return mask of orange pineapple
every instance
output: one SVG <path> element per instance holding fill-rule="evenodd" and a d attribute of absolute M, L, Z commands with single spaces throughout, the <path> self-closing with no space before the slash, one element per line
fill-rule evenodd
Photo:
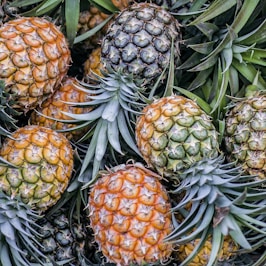
<path fill-rule="evenodd" d="M 70 142 L 60 133 L 48 128 L 33 125 L 22 127 L 15 131 L 11 136 L 6 138 L 0 151 L 0 156 L 17 168 L 0 165 L 0 188 L 9 195 L 14 196 L 19 195 L 22 201 L 41 211 L 44 211 L 53 205 L 58 201 L 68 185 L 72 173 L 73 165 L 73 151 Z"/>
<path fill-rule="evenodd" d="M 77 107 L 70 104 L 71 102 L 76 103 L 83 103 L 89 101 L 88 93 L 80 89 L 86 89 L 80 85 L 76 79 L 72 77 L 66 77 L 62 84 L 56 92 L 52 96 L 42 103 L 41 107 L 31 114 L 30 123 L 33 124 L 46 127 L 51 128 L 58 131 L 62 131 L 67 138 L 76 140 L 83 136 L 84 133 L 87 129 L 87 127 L 83 127 L 80 129 L 73 129 L 78 126 L 78 124 L 72 123 L 67 123 L 63 120 L 74 120 L 65 113 L 76 114 L 88 113 L 92 109 L 89 107 Z"/>
<path fill-rule="evenodd" d="M 87 60 L 85 61 L 84 66 L 84 74 L 87 75 L 92 75 L 90 74 L 95 73 L 98 75 L 102 76 L 101 69 L 102 69 L 102 65 L 100 60 L 101 54 L 101 47 L 97 47 L 91 52 Z"/>
<path fill-rule="evenodd" d="M 78 30 L 77 35 L 80 35 L 94 28 L 101 23 L 106 19 L 110 16 L 109 15 L 102 12 L 96 7 L 94 6 L 90 6 L 89 9 L 81 12 L 79 17 Z M 88 38 L 84 41 L 82 43 L 83 48 L 86 50 L 93 49 L 97 46 L 98 46 L 101 40 L 105 34 L 107 30 L 108 25 L 105 25 L 102 29 L 97 32 L 92 36 Z"/>
<path fill-rule="evenodd" d="M 95 239 L 107 260 L 121 266 L 131 265 L 135 263 L 142 265 L 146 263 L 158 262 L 162 262 L 169 259 L 172 251 L 172 244 L 164 242 L 164 238 L 172 231 L 173 227 L 171 219 L 169 198 L 165 189 L 159 181 L 160 177 L 140 164 L 119 165 L 111 171 L 102 174 L 92 188 L 89 198 L 88 208 L 90 209 L 90 218 L 91 226 L 95 234 Z"/>
<path fill-rule="evenodd" d="M 5 90 L 11 95 L 13 107 L 25 112 L 36 107 L 49 96 L 59 85 L 61 81 L 66 74 L 68 70 L 70 62 L 70 51 L 65 37 L 55 25 L 44 18 L 32 17 L 22 17 L 5 23 L 0 29 L 0 79 L 5 80 Z"/>

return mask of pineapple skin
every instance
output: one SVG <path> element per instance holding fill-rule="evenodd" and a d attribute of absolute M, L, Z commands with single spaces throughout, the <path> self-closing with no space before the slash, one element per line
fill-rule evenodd
<path fill-rule="evenodd" d="M 101 176 L 93 186 L 90 193 L 88 206 L 90 214 L 90 224 L 93 231 L 95 239 L 100 249 L 109 262 L 117 263 L 117 265 L 124 266 L 134 264 L 143 265 L 143 263 L 162 262 L 169 259 L 173 249 L 172 244 L 163 241 L 164 237 L 173 230 L 170 211 L 170 202 L 166 190 L 160 182 L 157 175 L 142 166 L 134 164 L 135 165 L 121 165 L 113 171 L 101 175 Z"/>
<path fill-rule="evenodd" d="M 104 69 L 112 68 L 114 71 L 123 70 L 125 75 L 133 75 L 137 79 L 142 81 L 142 86 L 146 85 L 150 88 L 156 81 L 162 73 L 165 68 L 169 67 L 172 43 L 173 41 L 173 52 L 175 65 L 179 64 L 179 47 L 181 40 L 181 35 L 180 26 L 177 20 L 166 10 L 156 5 L 149 3 L 139 3 L 122 10 L 117 16 L 109 27 L 101 44 L 101 58 Z M 160 80 L 163 81 L 166 75 L 163 75 Z"/>
<path fill-rule="evenodd" d="M 65 266 L 70 266 L 74 265 L 77 266 L 81 265 L 79 258 L 80 255 L 83 256 L 86 249 L 87 243 L 88 226 L 85 211 L 80 218 L 76 215 L 69 217 L 68 208 L 62 207 L 51 215 L 46 216 L 38 221 L 37 223 L 39 227 L 35 228 L 40 235 L 35 236 L 38 242 L 41 246 L 40 250 L 49 258 L 46 262 L 50 262 L 50 260 L 59 263 L 63 261 L 69 261 L 68 263 L 64 263 Z M 28 259 L 33 263 L 37 263 L 33 256 Z"/>
<path fill-rule="evenodd" d="M 101 69 L 102 71 L 103 67 L 101 63 L 101 47 L 96 47 L 98 48 L 93 49 L 84 63 L 84 72 L 85 76 L 92 76 L 92 73 L 94 73 L 100 76 L 102 76 Z"/>
<path fill-rule="evenodd" d="M 56 90 L 54 94 L 42 103 L 42 105 L 36 110 L 39 112 L 32 112 L 30 119 L 30 124 L 37 125 L 50 128 L 54 130 L 59 131 L 63 134 L 70 140 L 77 140 L 82 137 L 89 128 L 75 129 L 77 130 L 65 131 L 78 125 L 76 124 L 72 123 L 65 123 L 60 120 L 72 120 L 74 119 L 61 112 L 73 114 L 81 114 L 85 113 L 90 112 L 92 108 L 88 107 L 75 107 L 75 103 L 84 103 L 89 101 L 88 93 L 77 88 L 82 87 L 84 90 L 85 88 L 81 86 L 75 78 L 71 77 L 66 77 L 63 81 L 60 87 Z M 70 103 L 73 102 L 73 105 Z"/>
<path fill-rule="evenodd" d="M 135 133 L 137 145 L 144 159 L 149 166 L 154 168 L 159 173 L 164 176 L 173 178 L 179 172 L 189 167 L 194 163 L 209 157 L 216 157 L 219 152 L 219 148 L 218 135 L 212 122 L 210 117 L 200 109 L 195 102 L 182 96 L 174 95 L 166 97 L 160 98 L 144 108 L 141 115 L 137 118 Z"/>
<path fill-rule="evenodd" d="M 190 266 L 204 266 L 208 265 L 208 263 L 210 256 L 212 248 L 212 243 L 211 236 L 204 244 L 202 248 L 192 260 L 187 264 L 185 265 Z M 238 250 L 239 247 L 236 245 L 230 236 L 225 236 L 223 245 L 219 252 L 218 259 L 219 262 L 226 261 L 233 257 Z M 193 251 L 197 244 L 199 243 L 200 239 L 196 239 L 186 244 L 178 246 L 177 254 L 178 260 L 181 262 L 185 260 Z"/>
<path fill-rule="evenodd" d="M 266 95 L 264 94 L 248 98 L 242 101 L 236 102 L 234 107 L 228 112 L 226 118 L 225 141 L 225 145 L 227 156 L 229 161 L 236 161 L 248 174 L 257 176 L 260 179 L 266 179 Z"/>
<path fill-rule="evenodd" d="M 43 100 L 50 96 L 59 85 L 69 68 L 71 59 L 70 52 L 66 38 L 60 30 L 51 22 L 43 18 L 33 17 L 23 17 L 6 22 L 0 29 L 0 78 L 5 81 L 5 90 L 12 95 L 14 103 L 12 107 L 24 112 L 26 112 L 41 104 Z"/>
<path fill-rule="evenodd" d="M 15 131 L 11 136 L 6 138 L 0 151 L 0 156 L 7 161 L 17 167 L 0 166 L 0 188 L 7 194 L 13 196 L 19 196 L 23 202 L 28 204 L 35 209 L 43 212 L 52 206 L 58 201 L 68 185 L 73 169 L 73 150 L 69 141 L 62 134 L 58 133 L 51 129 L 34 125 L 22 127 Z"/>
<path fill-rule="evenodd" d="M 128 7 L 130 5 L 136 3 L 138 3 L 149 2 L 145 0 L 111 0 L 114 6 L 116 6 L 119 10 L 123 10 L 123 9 Z M 152 0 L 148 1 L 159 6 L 163 7 L 167 9 L 171 9 L 178 1 L 179 0 Z"/>
<path fill-rule="evenodd" d="M 78 27 L 77 31 L 77 35 L 81 35 L 90 30 L 91 30 L 98 25 L 108 18 L 109 15 L 102 12 L 96 7 L 94 6 L 90 6 L 88 10 L 83 10 L 85 11 L 80 12 L 79 17 Z M 91 49 L 95 49 L 100 43 L 106 33 L 108 26 L 108 24 L 101 29 L 92 36 L 88 38 L 82 42 L 81 43 L 82 48 L 86 51 L 90 51 Z"/>

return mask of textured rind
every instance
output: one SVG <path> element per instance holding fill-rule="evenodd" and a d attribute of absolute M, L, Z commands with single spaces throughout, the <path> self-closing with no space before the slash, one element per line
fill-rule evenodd
<path fill-rule="evenodd" d="M 178 21 L 168 12 L 164 9 L 156 5 L 148 3 L 142 3 L 133 5 L 123 10 L 115 19 L 108 29 L 101 46 L 102 50 L 101 57 L 104 68 L 110 67 L 117 71 L 122 68 L 125 74 L 134 74 L 138 79 L 143 80 L 143 84 L 150 86 L 155 83 L 157 79 L 161 74 L 163 70 L 169 66 L 171 55 L 171 47 L 173 41 L 173 52 L 176 64 L 178 63 L 179 55 L 179 46 L 181 39 L 180 27 Z"/>
<path fill-rule="evenodd" d="M 89 127 L 80 128 L 82 129 L 67 131 L 70 129 L 78 125 L 79 124 L 62 122 L 61 120 L 74 120 L 72 118 L 62 112 L 73 114 L 81 114 L 86 113 L 91 111 L 92 107 L 76 107 L 74 103 L 84 103 L 90 101 L 88 94 L 85 90 L 78 82 L 75 78 L 71 77 L 67 77 L 63 80 L 62 84 L 56 91 L 53 95 L 43 102 L 41 106 L 36 110 L 39 112 L 32 112 L 30 119 L 30 124 L 51 128 L 55 130 L 60 130 L 68 139 L 77 140 L 82 137 L 85 133 Z M 82 87 L 83 91 L 79 89 L 80 85 Z M 71 101 L 73 103 L 71 106 Z"/>
<path fill-rule="evenodd" d="M 174 95 L 156 100 L 151 104 L 146 106 L 137 120 L 135 134 L 138 147 L 145 161 L 162 175 L 170 177 L 175 176 L 178 171 L 182 171 L 190 166 L 194 163 L 206 158 L 217 157 L 219 150 L 218 135 L 210 117 L 200 109 L 194 101 L 178 95 Z"/>
<path fill-rule="evenodd" d="M 229 161 L 237 161 L 238 165 L 241 165 L 244 170 L 249 174 L 258 176 L 260 178 L 265 179 L 266 173 L 266 97 L 265 94 L 237 102 L 236 105 L 228 113 L 226 119 L 225 146 Z"/>
<path fill-rule="evenodd" d="M 192 261 L 185 265 L 190 266 L 205 266 L 208 264 L 212 248 L 212 240 L 210 237 L 205 243 L 201 250 L 199 251 Z M 218 256 L 218 260 L 219 262 L 226 261 L 235 255 L 235 253 L 238 249 L 238 247 L 235 243 L 230 236 L 225 236 L 223 245 L 220 251 Z M 196 239 L 191 242 L 187 244 L 184 245 L 180 245 L 177 252 L 177 256 L 180 262 L 184 261 L 194 250 L 197 245 L 199 244 L 200 240 L 201 239 Z"/>
<path fill-rule="evenodd" d="M 13 196 L 17 195 L 21 197 L 22 201 L 30 205 L 34 208 L 39 210 L 44 211 L 53 205 L 58 201 L 68 185 L 73 169 L 73 151 L 70 142 L 61 134 L 56 132 L 51 129 L 38 126 L 26 126 L 19 129 L 12 134 L 10 138 L 6 138 L 0 151 L 0 156 L 7 161 L 17 167 L 16 168 L 3 166 L 0 166 L 0 188 L 6 193 Z"/>
<path fill-rule="evenodd" d="M 50 96 L 59 85 L 61 81 L 67 72 L 71 62 L 70 52 L 66 38 L 54 24 L 45 19 L 36 17 L 23 17 L 9 21 L 0 28 L 0 78 L 4 80 L 6 85 L 5 90 L 11 94 L 15 103 L 13 107 L 25 112 L 34 108 L 40 104 L 45 99 Z"/>
<path fill-rule="evenodd" d="M 126 265 L 148 263 L 167 260 L 172 252 L 172 245 L 163 241 L 164 237 L 171 232 L 173 228 L 171 220 L 170 208 L 170 204 L 167 193 L 155 174 L 142 167 L 132 165 L 109 173 L 102 175 L 93 186 L 89 198 L 90 222 L 95 235 L 95 239 L 108 261 L 117 263 L 117 265 Z"/>

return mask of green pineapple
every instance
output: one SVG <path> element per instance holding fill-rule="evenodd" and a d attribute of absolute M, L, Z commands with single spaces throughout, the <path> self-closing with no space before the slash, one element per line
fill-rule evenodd
<path fill-rule="evenodd" d="M 232 109 L 230 109 L 226 117 L 225 140 L 225 146 L 229 161 L 237 161 L 238 165 L 241 165 L 244 170 L 248 173 L 262 179 L 266 179 L 266 106 L 266 94 L 255 95 L 235 102 Z"/>
<path fill-rule="evenodd" d="M 37 258 L 32 255 L 29 259 L 32 263 L 36 263 L 40 261 L 49 263 L 50 262 L 58 263 L 58 265 L 64 265 L 68 266 L 73 265 L 77 266 L 81 264 L 82 259 L 85 258 L 85 253 L 87 248 L 88 232 L 87 228 L 88 224 L 85 212 L 72 214 L 67 207 L 61 207 L 50 215 L 46 215 L 41 219 L 37 221 L 38 226 L 37 230 L 38 234 L 36 238 L 41 247 L 39 248 L 44 255 L 45 253 L 46 259 L 41 258 Z"/>
<path fill-rule="evenodd" d="M 137 118 L 135 132 L 137 145 L 144 159 L 149 166 L 155 168 L 162 176 L 172 176 L 176 173 L 188 168 L 194 163 L 206 158 L 212 158 L 218 156 L 219 150 L 218 133 L 213 125 L 211 117 L 201 110 L 195 102 L 182 96 L 176 95 L 164 97 L 154 100 L 151 104 L 147 105 L 142 111 L 142 115 Z"/>

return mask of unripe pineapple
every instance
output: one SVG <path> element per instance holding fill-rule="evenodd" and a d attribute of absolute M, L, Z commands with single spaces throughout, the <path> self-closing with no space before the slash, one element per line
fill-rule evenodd
<path fill-rule="evenodd" d="M 229 161 L 237 161 L 238 165 L 241 165 L 246 172 L 252 175 L 257 175 L 260 179 L 265 179 L 266 173 L 266 95 L 262 94 L 236 102 L 234 107 L 228 112 L 226 119 L 225 145 Z"/>
<path fill-rule="evenodd" d="M 74 265 L 76 266 L 81 265 L 80 262 L 79 257 L 85 256 L 84 251 L 85 253 L 86 242 L 88 231 L 86 221 L 87 220 L 85 216 L 78 216 L 75 212 L 74 216 L 69 214 L 69 210 L 65 206 L 57 211 L 51 215 L 45 216 L 44 218 L 37 221 L 38 226 L 34 229 L 39 233 L 35 236 L 37 241 L 40 246 L 39 248 L 43 254 L 47 257 L 45 262 L 55 262 L 59 265 L 71 266 Z M 37 262 L 34 257 L 30 257 L 29 259 L 32 263 Z M 43 258 L 39 258 L 43 261 Z"/>
<path fill-rule="evenodd" d="M 172 95 L 173 96 L 164 97 L 156 100 L 152 103 L 144 108 L 141 115 L 137 119 L 135 132 L 137 144 L 144 159 L 147 163 L 161 174 L 165 176 L 173 176 L 174 173 L 181 171 L 187 168 L 192 164 L 206 158 L 217 157 L 219 150 L 218 135 L 210 117 L 200 109 L 198 105 L 193 101 L 182 96 Z"/>
<path fill-rule="evenodd" d="M 95 239 L 108 262 L 113 262 L 121 266 L 125 266 L 134 264 L 143 265 L 146 263 L 161 262 L 168 260 L 172 251 L 172 244 L 164 242 L 164 238 L 173 230 L 171 219 L 169 198 L 165 189 L 160 182 L 157 175 L 140 164 L 121 165 L 102 175 L 93 186 L 90 193 L 88 207 L 90 211 L 90 222 L 95 235 Z"/>
<path fill-rule="evenodd" d="M 20 196 L 22 201 L 30 205 L 37 210 L 44 211 L 53 205 L 58 201 L 68 185 L 72 173 L 73 165 L 73 151 L 70 142 L 60 133 L 48 128 L 33 125 L 19 128 L 11 136 L 6 138 L 0 151 L 0 156 L 15 167 L 6 166 L 0 165 L 0 188 L 6 193 L 13 196 L 17 195 Z"/>
<path fill-rule="evenodd" d="M 61 81 L 66 74 L 68 70 L 70 62 L 70 53 L 66 39 L 57 27 L 52 23 L 43 18 L 33 17 L 22 17 L 5 23 L 0 29 L 0 79 L 4 79 L 5 83 L 5 90 L 12 95 L 12 100 L 16 102 L 12 107 L 25 112 L 41 104 L 59 85 Z"/>
<path fill-rule="evenodd" d="M 81 129 L 73 129 L 78 126 L 78 124 L 72 123 L 63 123 L 64 120 L 74 120 L 65 113 L 77 114 L 88 113 L 92 109 L 89 107 L 77 107 L 73 104 L 72 106 L 70 102 L 77 103 L 84 103 L 89 101 L 88 95 L 89 94 L 85 92 L 85 88 L 77 82 L 75 78 L 71 77 L 66 77 L 62 84 L 59 88 L 52 96 L 42 103 L 42 105 L 37 110 L 37 112 L 32 112 L 30 119 L 30 124 L 51 128 L 55 130 L 60 131 L 69 139 L 77 140 L 83 136 L 84 132 L 89 128 L 85 127 Z"/>
<path fill-rule="evenodd" d="M 120 12 L 108 29 L 102 43 L 102 48 L 101 59 L 104 67 L 108 69 L 109 67 L 117 71 L 121 69 L 127 75 L 133 75 L 136 79 L 141 80 L 143 85 L 152 86 L 163 72 L 169 65 L 172 51 L 174 56 L 175 65 L 178 65 L 179 55 L 179 44 L 181 40 L 181 35 L 178 21 L 168 12 L 163 8 L 150 3 L 139 3 L 128 7 Z M 160 78 L 165 78 L 165 75 Z M 173 50 L 171 48 L 173 43 Z"/>

